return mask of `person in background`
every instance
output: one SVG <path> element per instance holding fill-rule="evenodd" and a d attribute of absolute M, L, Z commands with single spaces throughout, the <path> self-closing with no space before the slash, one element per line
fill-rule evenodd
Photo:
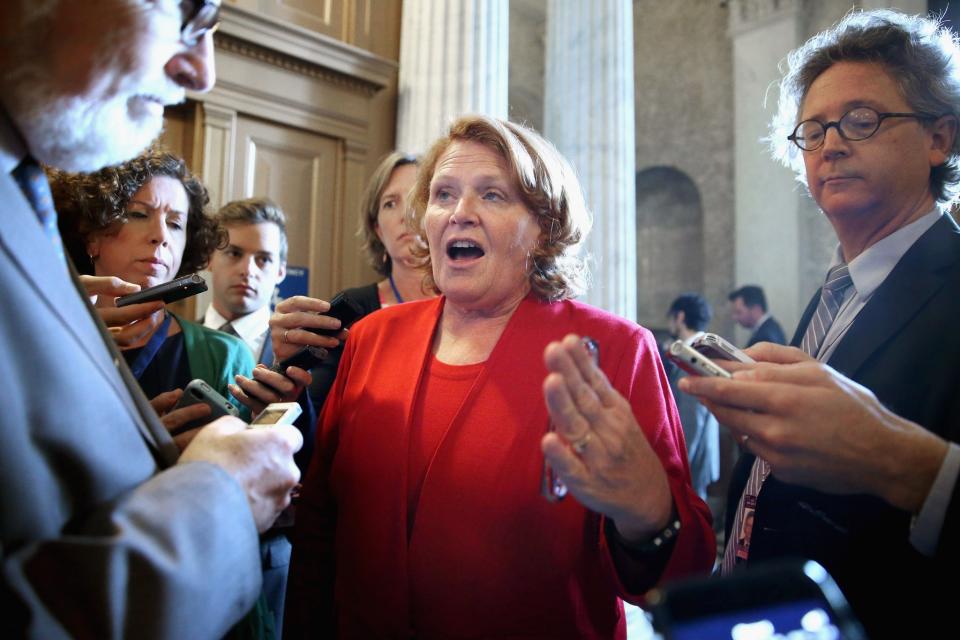
<path fill-rule="evenodd" d="M 691 483 L 702 500 L 707 500 L 707 487 L 718 480 L 720 475 L 720 453 L 719 426 L 715 417 L 695 397 L 681 391 L 677 385 L 680 379 L 687 375 L 678 367 L 670 366 L 668 372 L 671 390 L 675 399 L 684 435 L 691 472 Z M 667 315 L 670 335 L 689 344 L 704 333 L 710 322 L 713 313 L 708 303 L 700 294 L 686 293 L 677 297 L 670 305 Z"/>
<path fill-rule="evenodd" d="M 164 105 L 183 101 L 185 90 L 206 92 L 214 83 L 212 30 L 217 23 L 219 2 L 144 3 L 125 0 L 14 0 L 0 4 L 0 288 L 5 298 L 0 320 L 0 374 L 6 383 L 0 468 L 0 579 L 4 637 L 53 638 L 79 637 L 214 638 L 223 636 L 253 605 L 261 589 L 256 532 L 267 529 L 286 505 L 299 476 L 291 455 L 301 446 L 301 436 L 294 428 L 252 429 L 236 418 L 222 418 L 201 429 L 182 452 L 161 424 L 72 274 L 61 244 L 47 183 L 38 162 L 67 171 L 95 171 L 133 158 L 160 133 Z M 115 297 L 140 288 L 104 278 L 95 281 L 96 294 Z"/>
<path fill-rule="evenodd" d="M 282 209 L 270 199 L 261 197 L 229 202 L 220 209 L 214 218 L 228 234 L 227 244 L 214 252 L 207 267 L 212 275 L 212 300 L 203 317 L 203 325 L 208 328 L 227 332 L 240 338 L 247 344 L 257 362 L 269 367 L 273 365 L 273 351 L 270 337 L 269 320 L 271 313 L 270 305 L 275 289 L 285 279 L 288 245 L 286 231 L 286 217 Z"/>
<path fill-rule="evenodd" d="M 728 299 L 731 303 L 731 314 L 734 321 L 742 327 L 753 331 L 747 343 L 748 347 L 762 341 L 785 345 L 786 339 L 783 329 L 776 319 L 769 313 L 765 293 L 761 287 L 754 285 L 745 285 L 729 294 Z"/>
<path fill-rule="evenodd" d="M 636 324 L 571 299 L 585 289 L 586 270 L 578 250 L 590 228 L 590 217 L 572 168 L 546 140 L 523 126 L 483 116 L 465 116 L 426 154 L 412 195 L 417 225 L 425 242 L 427 284 L 443 296 L 384 308 L 354 324 L 318 428 L 318 440 L 298 507 L 285 629 L 287 637 L 626 637 L 622 597 L 635 601 L 661 580 L 710 569 L 716 551 L 708 510 L 690 486 L 682 432 L 652 334 Z M 293 344 L 317 337 L 294 324 L 312 317 L 293 313 L 273 320 Z M 547 464 L 550 501 L 538 493 Z"/>
<path fill-rule="evenodd" d="M 101 277 L 116 277 L 145 289 L 203 269 L 216 248 L 226 242 L 225 233 L 204 210 L 209 200 L 205 187 L 187 168 L 183 160 L 155 146 L 132 160 L 90 174 L 50 171 L 51 190 L 57 210 L 61 213 L 60 228 L 65 248 L 81 273 Z M 126 308 L 123 313 L 140 313 L 138 318 L 114 331 L 124 357 L 148 398 L 177 389 L 183 389 L 195 377 L 203 380 L 224 397 L 231 398 L 228 387 L 237 374 L 250 375 L 255 362 L 240 339 L 207 329 L 173 314 L 160 302 L 139 304 L 136 309 Z M 99 296 L 97 307 L 114 316 L 117 310 L 113 297 Z"/>
<path fill-rule="evenodd" d="M 820 562 L 835 578 L 871 638 L 936 637 L 953 623 L 949 584 L 956 576 L 957 537 L 945 537 L 956 518 L 952 497 L 960 470 L 960 373 L 955 360 L 960 344 L 954 320 L 960 313 L 960 230 L 948 213 L 960 193 L 960 48 L 955 34 L 932 18 L 876 10 L 855 11 L 790 54 L 771 142 L 776 157 L 796 171 L 836 233 L 838 245 L 821 288 L 811 299 L 792 342 L 799 350 L 757 344 L 749 353 L 757 359 L 779 363 L 794 375 L 794 384 L 724 385 L 730 396 L 710 395 L 710 408 L 724 424 L 741 434 L 749 455 L 741 456 L 730 485 L 728 530 L 753 511 L 752 535 L 746 550 L 729 544 L 723 562 L 725 570 L 790 556 L 806 557 Z M 849 386 L 846 379 L 869 390 L 879 402 L 872 402 L 854 386 L 868 413 L 883 405 L 904 421 L 863 420 L 863 409 L 831 416 L 837 387 Z M 734 390 L 744 386 L 769 391 L 762 401 Z M 682 381 L 683 390 L 706 394 L 696 380 Z M 927 432 L 903 426 L 905 421 L 922 426 Z M 805 378 L 811 388 L 797 394 Z"/>
<path fill-rule="evenodd" d="M 409 225 L 408 195 L 416 181 L 417 157 L 395 151 L 384 157 L 368 182 L 362 201 L 359 234 L 363 239 L 370 265 L 383 279 L 361 287 L 348 289 L 340 293 L 356 302 L 366 315 L 382 308 L 408 301 L 424 299 L 436 295 L 424 288 L 421 258 L 415 256 L 413 250 L 421 241 Z M 335 378 L 343 350 L 341 346 L 329 351 L 328 357 L 312 370 L 313 380 L 310 393 L 314 406 L 321 407 Z"/>
<path fill-rule="evenodd" d="M 214 252 L 207 267 L 212 276 L 212 300 L 203 317 L 203 326 L 239 337 L 244 342 L 260 366 L 273 367 L 273 353 L 269 324 L 271 312 L 270 303 L 276 287 L 285 278 L 288 247 L 285 213 L 277 204 L 265 197 L 232 201 L 221 207 L 214 218 L 228 235 L 227 244 Z M 291 546 L 287 536 L 289 525 L 283 527 L 278 524 L 260 538 L 263 569 L 263 592 L 268 606 L 273 615 L 276 631 L 281 631 Z M 304 396 L 302 400 L 303 412 L 295 423 L 307 443 L 313 444 L 316 413 Z M 294 458 L 302 472 L 306 467 L 312 446 L 304 446 Z"/>

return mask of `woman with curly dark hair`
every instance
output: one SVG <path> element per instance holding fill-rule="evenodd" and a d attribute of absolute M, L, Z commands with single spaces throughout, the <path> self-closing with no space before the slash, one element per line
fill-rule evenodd
<path fill-rule="evenodd" d="M 113 277 L 145 288 L 168 282 L 181 275 L 192 273 L 205 266 L 214 250 L 226 242 L 225 232 L 203 211 L 210 200 L 204 185 L 188 170 L 183 160 L 155 147 L 126 163 L 85 175 L 51 171 L 50 179 L 64 244 L 80 273 L 92 276 Z M 115 298 L 100 296 L 96 304 L 146 395 L 151 398 L 168 391 L 184 388 L 193 378 L 201 378 L 227 398 L 236 373 L 250 377 L 255 361 L 241 340 L 173 315 L 159 301 L 115 309 Z M 246 409 L 231 398 L 245 413 Z"/>

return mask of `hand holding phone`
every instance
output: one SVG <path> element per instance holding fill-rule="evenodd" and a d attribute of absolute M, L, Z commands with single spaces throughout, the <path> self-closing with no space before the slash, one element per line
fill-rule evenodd
<path fill-rule="evenodd" d="M 665 356 L 690 375 L 703 376 L 717 376 L 730 378 L 731 374 L 695 349 L 681 340 L 675 340 L 669 347 Z"/>
<path fill-rule="evenodd" d="M 745 363 L 755 363 L 756 361 L 744 352 L 722 337 L 716 334 L 710 333 L 705 333 L 692 341 L 691 346 L 697 351 L 711 359 L 718 360 L 730 360 Z"/>
<path fill-rule="evenodd" d="M 283 402 L 281 403 L 272 403 L 266 406 L 250 424 L 251 428 L 256 427 L 269 427 L 282 424 L 291 424 L 299 417 L 302 412 L 300 405 L 295 402 Z"/>
<path fill-rule="evenodd" d="M 340 319 L 341 327 L 337 329 L 302 327 L 306 330 L 318 335 L 334 337 L 338 335 L 342 329 L 349 328 L 353 323 L 365 314 L 361 306 L 341 292 L 331 300 L 329 310 L 321 314 Z M 295 366 L 307 370 L 317 366 L 326 356 L 326 350 L 318 347 L 306 346 L 274 366 L 273 370 L 283 374 L 289 366 Z"/>
<path fill-rule="evenodd" d="M 159 285 L 120 297 L 116 301 L 116 306 L 121 307 L 134 304 L 160 300 L 165 303 L 169 303 L 192 296 L 207 290 L 206 281 L 198 274 L 191 274 Z"/>
<path fill-rule="evenodd" d="M 194 379 L 186 386 L 180 399 L 171 411 L 200 403 L 205 404 L 211 408 L 211 414 L 200 419 L 189 422 L 178 428 L 172 435 L 176 435 L 211 422 L 220 417 L 228 415 L 235 417 L 239 415 L 238 409 L 209 385 L 201 379 Z"/>

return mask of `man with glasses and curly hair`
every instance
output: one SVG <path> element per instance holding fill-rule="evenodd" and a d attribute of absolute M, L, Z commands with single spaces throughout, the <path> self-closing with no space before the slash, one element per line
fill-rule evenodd
<path fill-rule="evenodd" d="M 4 299 L 0 322 L 0 374 L 5 386 L 0 455 L 0 587 L 4 611 L 1 636 L 39 638 L 220 638 L 253 606 L 261 587 L 257 532 L 266 530 L 286 505 L 299 476 L 291 455 L 301 444 L 301 435 L 293 428 L 252 429 L 236 418 L 222 418 L 199 430 L 182 452 L 164 429 L 76 281 L 57 230 L 57 217 L 41 163 L 68 171 L 90 172 L 133 158 L 159 134 L 165 105 L 183 101 L 185 90 L 207 91 L 214 82 L 212 31 L 218 20 L 219 0 L 9 0 L 0 4 L 0 286 Z M 140 287 L 101 277 L 92 293 L 116 297 Z"/>
<path fill-rule="evenodd" d="M 814 37 L 789 57 L 772 138 L 776 157 L 795 170 L 835 230 L 839 243 L 821 288 L 808 304 L 792 343 L 798 350 L 760 344 L 747 352 L 767 363 L 727 381 L 685 380 L 680 386 L 703 397 L 722 424 L 728 425 L 752 454 L 741 457 L 731 485 L 723 571 L 788 556 L 816 559 L 833 574 L 872 638 L 936 637 L 951 609 L 939 584 L 956 578 L 958 508 L 954 491 L 960 464 L 960 370 L 956 363 L 960 340 L 955 324 L 960 314 L 960 230 L 947 213 L 958 197 L 960 147 L 957 132 L 960 109 L 960 52 L 955 35 L 933 19 L 881 10 L 849 13 L 837 26 Z M 751 535 L 740 541 L 734 533 L 751 513 L 754 519 Z M 907 420 L 878 421 L 882 405 Z M 834 403 L 839 388 L 859 403 Z"/>

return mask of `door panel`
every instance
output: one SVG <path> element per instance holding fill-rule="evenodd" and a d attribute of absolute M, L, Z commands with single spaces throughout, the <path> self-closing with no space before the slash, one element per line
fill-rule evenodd
<path fill-rule="evenodd" d="M 336 240 L 339 236 L 341 222 L 335 214 L 342 189 L 340 159 L 343 155 L 340 142 L 332 138 L 247 117 L 239 116 L 237 122 L 237 133 L 234 198 L 267 196 L 279 204 L 287 216 L 287 232 L 289 248 L 288 265 L 309 268 L 309 292 L 311 296 L 327 298 L 339 284 L 341 258 Z"/>

